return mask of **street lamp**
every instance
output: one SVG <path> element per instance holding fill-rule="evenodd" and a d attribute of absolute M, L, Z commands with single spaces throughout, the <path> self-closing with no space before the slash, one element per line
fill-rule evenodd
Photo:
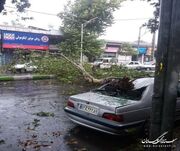
<path fill-rule="evenodd" d="M 141 35 L 142 37 L 141 32 L 142 28 L 145 26 L 144 24 L 140 26 L 139 29 L 138 41 L 137 50 L 139 51 L 140 44 L 141 40 Z M 141 62 L 143 65 L 144 61 L 144 54 L 142 54 Z M 138 58 L 137 59 L 138 61 Z"/>
<path fill-rule="evenodd" d="M 141 39 L 141 30 L 143 26 L 143 25 L 139 27 L 139 31 L 138 40 L 138 44 L 137 49 L 139 50 L 140 43 Z"/>
<path fill-rule="evenodd" d="M 82 66 L 83 60 L 83 51 L 82 53 L 83 49 L 83 39 L 84 27 L 86 27 L 86 25 L 90 23 L 99 17 L 94 17 L 96 18 L 93 18 L 89 20 L 84 23 L 81 24 L 81 40 L 80 53 L 80 63 Z"/>

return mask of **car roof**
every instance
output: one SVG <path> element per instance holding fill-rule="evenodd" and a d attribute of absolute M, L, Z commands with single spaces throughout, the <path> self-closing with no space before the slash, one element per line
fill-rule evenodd
<path fill-rule="evenodd" d="M 129 61 L 132 62 L 140 62 L 138 61 Z"/>
<path fill-rule="evenodd" d="M 144 87 L 146 87 L 154 83 L 154 78 L 141 78 L 137 79 L 133 81 L 134 87 L 134 89 L 138 89 Z"/>

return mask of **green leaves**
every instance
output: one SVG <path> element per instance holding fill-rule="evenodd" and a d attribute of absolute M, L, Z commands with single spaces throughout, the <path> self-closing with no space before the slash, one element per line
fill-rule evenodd
<path fill-rule="evenodd" d="M 35 113 L 35 115 L 42 117 L 54 117 L 54 113 L 46 112 L 40 111 L 42 112 Z"/>
<path fill-rule="evenodd" d="M 119 53 L 122 55 L 128 55 L 132 56 L 133 55 L 137 55 L 138 53 L 132 46 L 131 44 L 127 43 L 123 43 L 122 45 L 122 49 Z"/>
<path fill-rule="evenodd" d="M 87 56 L 90 60 L 92 60 L 100 55 L 102 51 L 103 41 L 99 40 L 98 41 L 98 37 L 104 33 L 105 29 L 113 23 L 113 12 L 120 7 L 122 0 L 100 0 L 96 1 L 92 0 L 76 0 L 72 3 L 68 2 L 68 6 L 65 7 L 63 12 L 59 13 L 59 17 L 63 20 L 62 30 L 64 31 L 65 41 L 60 44 L 60 48 L 63 53 L 67 56 L 76 57 L 77 60 L 80 56 L 80 52 L 81 36 L 83 36 L 83 54 Z M 83 32 L 81 35 L 82 31 L 82 27 L 81 29 L 82 24 L 84 25 Z"/>
<path fill-rule="evenodd" d="M 159 21 L 160 9 L 160 0 L 147 0 L 150 4 L 151 5 L 155 8 L 154 13 L 153 11 L 154 17 L 150 19 L 149 20 L 148 22 L 144 24 L 146 26 L 150 29 L 151 33 L 155 33 L 158 29 L 159 25 Z"/>
<path fill-rule="evenodd" d="M 16 7 L 18 12 L 24 12 L 25 7 L 26 8 L 28 8 L 32 5 L 29 3 L 29 0 L 11 0 L 12 4 L 15 4 Z M 0 5 L 0 12 L 4 9 L 4 5 L 6 1 L 7 0 L 1 0 Z"/>
<path fill-rule="evenodd" d="M 57 58 L 52 56 L 45 56 L 45 57 L 37 59 L 36 65 L 38 66 L 38 72 L 42 74 L 50 74 L 55 75 L 58 79 L 59 80 L 66 83 L 72 83 L 78 80 L 81 76 L 81 74 L 68 62 L 62 58 L 61 57 Z"/>

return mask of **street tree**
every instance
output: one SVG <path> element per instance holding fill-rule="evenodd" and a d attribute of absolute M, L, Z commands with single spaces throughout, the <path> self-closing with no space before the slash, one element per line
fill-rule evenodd
<path fill-rule="evenodd" d="M 61 43 L 60 50 L 61 48 L 61 52 L 67 56 L 73 57 L 74 58 L 79 59 L 80 53 L 81 35 L 82 37 L 81 31 L 82 33 L 82 24 L 84 25 L 83 32 L 83 54 L 87 56 L 90 59 L 94 59 L 92 58 L 96 57 L 101 54 L 103 41 L 98 39 L 98 37 L 104 33 L 107 27 L 113 24 L 113 12 L 119 8 L 121 3 L 124 0 L 100 0 L 96 1 L 92 0 L 75 0 L 74 2 L 68 1 L 68 3 L 65 8 L 63 12 L 59 13 L 59 16 L 62 20 L 62 27 L 61 27 L 64 33 L 65 41 Z"/>
<path fill-rule="evenodd" d="M 127 43 L 123 43 L 121 47 L 121 51 L 118 53 L 125 56 L 129 56 L 136 55 L 138 54 L 137 50 L 133 48 L 131 44 Z"/>
<path fill-rule="evenodd" d="M 14 4 L 16 7 L 18 12 L 24 12 L 25 10 L 25 8 L 29 8 L 30 6 L 29 0 L 11 0 L 12 4 Z M 6 2 L 6 0 L 1 0 L 0 5 L 0 11 L 1 13 L 4 9 L 4 6 Z"/>
<path fill-rule="evenodd" d="M 146 26 L 148 27 L 146 28 L 150 29 L 151 34 L 152 33 L 154 33 L 158 30 L 159 26 L 159 20 L 160 6 L 160 0 L 143 0 L 149 2 L 151 6 L 152 5 L 154 8 L 153 16 L 154 14 L 153 18 L 149 19 L 147 23 L 143 24 Z"/>

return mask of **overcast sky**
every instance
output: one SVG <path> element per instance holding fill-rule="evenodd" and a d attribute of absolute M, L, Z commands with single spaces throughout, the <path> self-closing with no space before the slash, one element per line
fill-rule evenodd
<path fill-rule="evenodd" d="M 120 41 L 137 41 L 138 37 L 139 29 L 140 26 L 153 16 L 153 9 L 147 2 L 139 1 L 141 0 L 137 0 L 135 1 L 127 1 L 122 3 L 122 7 L 117 11 L 114 13 L 115 21 L 115 22 L 111 27 L 107 28 L 107 30 L 103 38 L 106 39 Z M 34 19 L 30 21 L 20 21 L 22 25 L 23 24 L 27 26 L 29 25 L 38 27 L 48 29 L 49 26 L 53 26 L 56 29 L 58 29 L 61 23 L 61 20 L 54 14 L 56 14 L 63 10 L 63 8 L 67 1 L 65 0 L 30 0 L 31 5 L 32 6 L 28 9 L 33 11 L 28 11 L 24 14 L 35 17 L 34 18 Z M 0 15 L 0 22 L 1 26 L 4 22 L 6 22 L 10 25 L 11 25 L 11 21 L 17 18 L 18 13 L 17 15 L 14 11 L 12 13 L 6 16 L 4 16 Z M 142 40 L 149 42 L 151 42 L 152 36 L 148 31 L 147 29 L 143 28 L 142 31 Z M 7 2 L 6 6 L 12 6 L 10 2 L 12 0 L 7 0 Z M 11 10 L 11 8 L 7 7 L 8 10 Z M 44 13 L 36 13 L 38 12 L 46 12 Z"/>

